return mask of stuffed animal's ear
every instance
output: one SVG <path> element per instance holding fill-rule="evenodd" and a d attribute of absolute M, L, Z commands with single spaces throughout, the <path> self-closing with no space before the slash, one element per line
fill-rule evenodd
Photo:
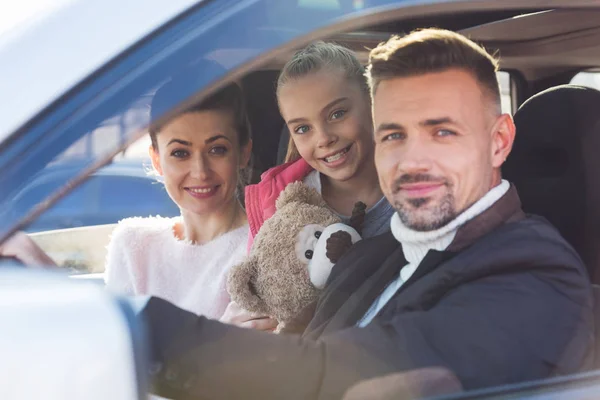
<path fill-rule="evenodd" d="M 257 270 L 257 261 L 255 257 L 249 257 L 246 261 L 231 268 L 228 275 L 227 285 L 227 289 L 232 300 L 245 310 L 263 315 L 268 315 L 267 304 L 257 295 L 255 285 Z"/>
<path fill-rule="evenodd" d="M 350 226 L 356 230 L 359 235 L 362 235 L 362 230 L 364 225 L 364 221 L 366 216 L 366 204 L 360 201 L 355 203 L 349 223 Z"/>
<path fill-rule="evenodd" d="M 326 207 L 326 204 L 319 193 L 314 189 L 309 187 L 300 181 L 289 183 L 281 193 L 276 202 L 276 208 L 279 209 L 291 202 L 296 202 L 314 205 L 322 207 Z"/>

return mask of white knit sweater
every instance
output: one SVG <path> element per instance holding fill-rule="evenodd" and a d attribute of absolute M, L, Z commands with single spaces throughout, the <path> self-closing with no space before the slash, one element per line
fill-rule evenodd
<path fill-rule="evenodd" d="M 173 227 L 181 218 L 148 217 L 150 218 L 130 218 L 120 221 L 113 233 L 108 248 L 105 279 L 108 288 L 120 294 L 135 295 L 150 295 L 163 298 L 186 310 L 215 319 L 222 317 L 230 299 L 225 287 L 228 269 L 243 260 L 246 254 L 245 250 L 248 236 L 248 225 L 238 228 L 201 245 L 177 239 L 174 235 Z"/>

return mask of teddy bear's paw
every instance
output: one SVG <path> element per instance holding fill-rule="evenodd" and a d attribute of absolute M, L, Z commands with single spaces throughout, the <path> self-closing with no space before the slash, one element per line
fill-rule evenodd
<path fill-rule="evenodd" d="M 334 264 L 338 262 L 338 261 L 353 245 L 351 236 L 348 232 L 340 230 L 334 233 L 327 239 L 326 246 L 326 255 L 329 260 Z"/>

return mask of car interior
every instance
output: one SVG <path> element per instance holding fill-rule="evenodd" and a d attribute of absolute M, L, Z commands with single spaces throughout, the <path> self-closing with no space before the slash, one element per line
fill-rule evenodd
<path fill-rule="evenodd" d="M 600 253 L 597 244 L 600 239 L 600 186 L 595 180 L 600 144 L 600 21 L 600 8 L 563 10 L 540 8 L 432 14 L 417 17 L 400 15 L 391 22 L 365 24 L 359 29 L 323 36 L 323 40 L 336 42 L 355 51 L 362 63 L 367 64 L 369 51 L 392 34 L 401 35 L 421 27 L 440 27 L 460 32 L 480 43 L 500 57 L 500 68 L 509 78 L 506 90 L 510 110 L 514 115 L 517 133 L 512 152 L 503 167 L 503 176 L 517 187 L 525 212 L 542 216 L 550 221 L 576 250 L 586 265 L 594 287 L 596 309 L 600 311 Z M 240 78 L 239 82 L 244 92 L 253 133 L 253 151 L 250 183 L 258 183 L 263 172 L 283 162 L 290 135 L 278 110 L 275 89 L 279 71 L 296 49 L 288 48 L 265 60 L 263 64 Z M 61 265 L 89 273 L 89 277 L 101 282 L 106 246 L 114 224 L 34 233 L 30 236 Z M 571 83 L 582 72 L 598 77 L 598 88 L 582 86 Z M 592 360 L 594 369 L 600 369 L 600 353 Z M 600 327 L 600 312 L 595 312 L 596 325 Z"/>
<path fill-rule="evenodd" d="M 600 10 L 558 10 L 533 9 L 527 10 L 480 11 L 458 14 L 444 14 L 396 20 L 322 38 L 354 49 L 362 63 L 367 64 L 369 50 L 393 34 L 403 34 L 420 27 L 439 27 L 458 31 L 481 43 L 500 57 L 501 70 L 509 76 L 508 93 L 511 111 L 514 112 L 518 133 L 513 151 L 504 168 L 505 177 L 514 183 L 520 192 L 525 211 L 544 216 L 557 226 L 562 233 L 581 254 L 595 283 L 600 283 L 599 258 L 592 244 L 598 236 L 597 217 L 593 206 L 598 196 L 595 192 L 592 177 L 593 143 L 600 92 L 566 87 L 545 93 L 547 89 L 569 84 L 578 73 L 600 67 Z M 279 71 L 296 49 L 281 52 L 239 80 L 245 94 L 254 142 L 250 183 L 259 182 L 261 173 L 283 162 L 290 135 L 278 110 L 275 92 L 276 81 Z M 51 251 L 52 243 L 61 242 L 54 231 L 54 239 L 46 238 L 46 233 L 37 233 L 32 236 L 41 245 Z M 102 251 L 95 251 L 89 271 L 98 272 L 102 270 Z M 109 229 L 97 229 L 102 236 Z M 530 102 L 524 101 L 533 96 Z"/>

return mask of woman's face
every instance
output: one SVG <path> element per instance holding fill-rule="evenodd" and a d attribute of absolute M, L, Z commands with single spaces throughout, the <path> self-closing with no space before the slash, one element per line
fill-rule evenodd
<path fill-rule="evenodd" d="M 366 162 L 372 162 L 374 150 L 370 105 L 367 94 L 361 88 L 358 82 L 349 81 L 341 71 L 323 69 L 308 75 L 288 81 L 279 89 L 278 98 L 281 112 L 289 129 L 291 137 L 301 156 L 315 169 L 334 180 L 346 181 L 355 177 Z"/>
<path fill-rule="evenodd" d="M 191 112 L 180 115 L 164 126 L 157 135 L 158 151 L 151 147 L 150 152 L 154 168 L 164 179 L 166 189 L 170 197 L 181 209 L 197 214 L 204 214 L 216 212 L 222 207 L 234 199 L 240 169 L 246 166 L 250 157 L 251 143 L 241 148 L 231 112 L 216 110 Z"/>

